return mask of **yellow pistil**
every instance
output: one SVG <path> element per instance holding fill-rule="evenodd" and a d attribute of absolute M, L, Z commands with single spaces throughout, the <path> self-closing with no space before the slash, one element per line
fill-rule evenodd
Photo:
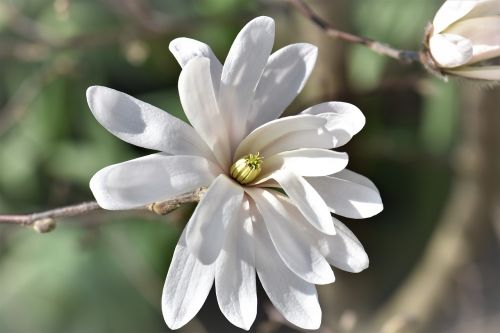
<path fill-rule="evenodd" d="M 239 159 L 231 166 L 230 171 L 232 177 L 242 185 L 248 184 L 255 180 L 260 173 L 262 168 L 263 157 L 261 157 L 259 153 L 255 154 L 249 154 Z"/>

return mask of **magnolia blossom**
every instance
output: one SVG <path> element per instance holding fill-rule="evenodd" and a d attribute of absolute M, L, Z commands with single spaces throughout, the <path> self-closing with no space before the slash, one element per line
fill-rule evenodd
<path fill-rule="evenodd" d="M 500 80 L 500 64 L 498 57 L 500 57 L 500 0 L 447 0 L 438 11 L 434 17 L 432 29 L 428 38 L 428 47 L 439 71 L 465 77 L 487 80 Z"/>
<path fill-rule="evenodd" d="M 289 45 L 271 54 L 274 37 L 274 21 L 267 17 L 259 17 L 248 23 L 237 35 L 223 66 L 205 43 L 186 38 L 178 38 L 171 42 L 170 50 L 183 68 L 178 81 L 180 100 L 191 126 L 155 107 L 110 88 L 96 86 L 88 88 L 87 97 L 90 108 L 97 119 L 107 130 L 126 142 L 161 152 L 133 160 L 109 166 L 96 173 L 89 184 L 100 206 L 114 210 L 130 209 L 170 199 L 201 187 L 208 188 L 185 228 L 176 247 L 163 291 L 162 308 L 165 321 L 172 330 L 183 326 L 199 311 L 214 283 L 220 309 L 232 324 L 248 330 L 255 318 L 257 309 L 256 275 L 276 308 L 293 324 L 308 329 L 318 328 L 322 319 L 315 284 L 334 283 L 334 274 L 330 265 L 352 272 L 358 272 L 368 267 L 368 258 L 359 240 L 330 213 L 356 219 L 371 217 L 383 209 L 378 190 L 370 180 L 345 168 L 348 161 L 348 154 L 329 150 L 344 145 L 364 126 L 365 118 L 358 108 L 348 103 L 328 102 L 313 106 L 298 115 L 277 119 L 301 90 L 315 63 L 318 50 L 313 45 L 301 43 Z"/>

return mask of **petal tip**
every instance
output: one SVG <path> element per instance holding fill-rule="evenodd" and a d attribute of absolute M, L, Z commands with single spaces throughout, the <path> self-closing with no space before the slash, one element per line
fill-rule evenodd
<path fill-rule="evenodd" d="M 332 223 L 332 227 L 325 228 L 321 230 L 317 229 L 321 232 L 326 235 L 333 236 L 337 234 L 337 232 L 335 228 Z"/>
<path fill-rule="evenodd" d="M 273 28 L 274 30 L 275 23 L 274 19 L 268 16 L 260 16 L 251 21 L 252 22 L 257 22 L 262 23 L 266 25 L 270 28 Z"/>
<path fill-rule="evenodd" d="M 302 45 L 303 45 L 304 49 L 305 49 L 307 54 L 316 55 L 317 55 L 318 51 L 318 47 L 316 45 L 308 43 L 298 43 Z"/>
<path fill-rule="evenodd" d="M 166 304 L 167 302 L 162 298 L 162 312 L 164 320 L 169 329 L 174 330 L 178 329 L 185 325 L 186 323 L 177 320 L 174 315 L 170 313 L 170 309 L 168 305 Z"/>
<path fill-rule="evenodd" d="M 330 269 L 330 271 L 324 276 L 319 280 L 314 283 L 320 285 L 325 285 L 333 283 L 336 281 L 336 278 L 332 269 Z"/>
<path fill-rule="evenodd" d="M 86 96 L 87 102 L 90 108 L 92 108 L 93 100 L 94 97 L 97 92 L 101 87 L 102 86 L 93 85 L 95 86 L 91 86 L 86 89 Z"/>
<path fill-rule="evenodd" d="M 192 45 L 193 40 L 189 38 L 185 37 L 179 37 L 170 41 L 168 48 L 171 53 L 176 57 L 176 56 L 180 50 L 183 45 L 181 44 L 185 44 L 186 46 L 190 45 L 190 41 Z"/>
<path fill-rule="evenodd" d="M 92 193 L 95 199 L 100 207 L 106 210 L 112 210 L 117 209 L 111 204 L 112 200 L 106 200 L 108 195 L 101 178 L 102 170 L 100 170 L 90 179 L 89 186 Z"/>
<path fill-rule="evenodd" d="M 370 210 L 368 214 L 367 214 L 365 218 L 370 218 L 377 215 L 383 211 L 384 207 L 380 195 L 378 195 L 378 202 L 370 206 L 372 206 L 371 212 Z"/>
<path fill-rule="evenodd" d="M 366 253 L 365 254 L 365 259 L 364 257 L 361 263 L 357 265 L 353 265 L 352 273 L 359 273 L 363 271 L 368 268 L 369 268 L 369 259 Z"/>

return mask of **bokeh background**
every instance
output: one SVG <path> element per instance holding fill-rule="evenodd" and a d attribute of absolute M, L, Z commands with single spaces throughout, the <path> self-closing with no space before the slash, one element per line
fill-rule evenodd
<path fill-rule="evenodd" d="M 98 84 L 121 90 L 185 120 L 177 94 L 177 80 L 180 68 L 168 50 L 169 41 L 181 35 L 202 40 L 223 60 L 237 32 L 251 18 L 264 14 L 276 19 L 276 49 L 293 42 L 309 42 L 319 46 L 318 63 L 305 90 L 286 112 L 291 115 L 321 101 L 338 100 L 354 103 L 362 109 L 368 121 L 363 131 L 343 148 L 350 156 L 350 168 L 371 178 L 379 188 L 386 208 L 380 215 L 365 221 L 345 221 L 364 244 L 372 262 L 369 269 L 357 275 L 336 271 L 337 283 L 318 287 L 323 311 L 323 325 L 319 332 L 384 332 L 497 332 L 500 325 L 499 255 L 500 223 L 498 196 L 500 117 L 498 88 L 457 80 L 444 81 L 429 74 L 418 64 L 406 65 L 378 55 L 365 48 L 330 39 L 286 2 L 279 0 L 0 0 L 0 214 L 33 212 L 93 199 L 87 182 L 101 167 L 150 153 L 124 143 L 103 129 L 89 112 L 85 98 L 86 87 Z M 104 333 L 169 332 L 162 319 L 160 302 L 162 286 L 179 235 L 194 206 L 189 204 L 165 217 L 139 212 L 102 212 L 59 221 L 56 231 L 43 235 L 19 226 L 0 225 L 0 333 Z M 336 27 L 382 41 L 403 49 L 419 50 L 425 27 L 441 4 L 440 0 L 403 1 L 399 0 L 317 0 L 308 2 Z M 180 332 L 240 332 L 220 314 L 213 291 L 199 315 Z M 251 332 L 296 332 L 274 310 L 260 288 L 258 317 Z"/>

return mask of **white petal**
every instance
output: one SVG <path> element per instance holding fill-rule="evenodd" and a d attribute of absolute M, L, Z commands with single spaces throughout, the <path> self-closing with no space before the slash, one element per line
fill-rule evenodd
<path fill-rule="evenodd" d="M 307 180 L 325 201 L 327 205 L 333 213 L 346 217 L 358 219 L 371 217 L 379 213 L 383 210 L 383 204 L 379 193 L 374 185 L 368 186 L 366 182 L 353 181 L 343 176 L 345 173 L 340 173 L 325 177 L 307 178 Z M 364 177 L 358 174 L 357 177 Z"/>
<path fill-rule="evenodd" d="M 361 243 L 356 237 L 344 224 L 339 221 L 334 219 L 333 221 L 337 231 L 337 235 L 324 235 L 319 232 L 312 230 L 317 240 L 322 253 L 326 258 L 330 264 L 336 267 L 349 272 L 357 273 L 365 269 L 369 266 L 369 259 Z"/>
<path fill-rule="evenodd" d="M 270 56 L 266 66 L 257 86 L 247 126 L 247 130 L 251 131 L 259 126 L 277 118 L 282 114 L 285 109 L 295 98 L 300 93 L 312 70 L 316 61 L 317 55 L 317 47 L 313 45 L 304 43 L 295 44 L 289 45 L 277 51 Z"/>
<path fill-rule="evenodd" d="M 304 216 L 314 227 L 326 234 L 335 234 L 334 226 L 331 220 L 331 217 L 329 209 L 325 202 L 318 193 L 304 178 L 286 170 L 280 170 L 272 174 L 272 177 L 280 184 L 282 188 Z"/>
<path fill-rule="evenodd" d="M 155 154 L 106 167 L 97 172 L 90 181 L 90 187 L 98 203 L 103 209 L 118 210 L 136 208 L 155 202 L 167 200 L 188 192 L 200 187 L 209 186 L 213 180 L 222 170 L 211 162 L 201 157 L 193 156 L 170 156 L 163 154 Z"/>
<path fill-rule="evenodd" d="M 319 305 L 316 289 L 314 285 L 307 282 L 298 277 L 286 267 L 277 253 L 266 229 L 264 222 L 259 214 L 255 214 L 256 220 L 254 224 L 256 259 L 256 267 L 259 278 L 263 287 L 272 303 L 277 309 L 288 321 L 297 326 L 306 329 L 318 329 L 321 323 L 321 309 Z"/>
<path fill-rule="evenodd" d="M 261 150 L 261 156 L 271 156 L 280 152 L 288 151 L 298 149 L 313 148 L 329 149 L 333 148 L 333 137 L 324 126 L 320 128 L 313 130 L 295 131 L 283 136 L 276 140 L 270 145 L 266 146 L 266 148 Z"/>
<path fill-rule="evenodd" d="M 373 182 L 368 178 L 364 176 L 350 170 L 346 169 L 345 169 L 341 171 L 332 176 L 359 184 L 367 187 L 370 188 L 378 193 L 379 192 L 377 188 Z"/>
<path fill-rule="evenodd" d="M 199 203 L 189 221 L 187 227 L 186 236 L 188 245 L 192 253 L 199 258 L 201 262 L 208 264 L 214 262 L 218 255 L 224 243 L 227 227 L 229 223 L 238 223 L 238 217 L 244 192 L 242 187 L 238 185 L 232 180 L 222 173 L 215 180 Z"/>
<path fill-rule="evenodd" d="M 273 155 L 278 152 L 302 148 L 311 148 L 309 147 L 304 147 L 300 145 L 297 147 L 294 146 L 295 142 L 287 146 L 291 149 L 280 150 L 276 151 L 273 147 L 276 141 L 278 141 L 283 138 L 287 138 L 289 134 L 300 132 L 316 132 L 321 131 L 322 126 L 326 124 L 326 120 L 320 117 L 309 115 L 299 115 L 279 119 L 266 123 L 253 131 L 240 143 L 234 155 L 234 161 L 250 153 L 260 152 L 264 157 Z M 266 155 L 262 154 L 264 150 L 269 151 Z"/>
<path fill-rule="evenodd" d="M 449 73 L 460 76 L 475 79 L 485 80 L 500 81 L 500 66 L 466 66 L 456 69 L 448 70 Z"/>
<path fill-rule="evenodd" d="M 296 175 L 313 177 L 330 175 L 334 173 L 338 172 L 346 167 L 348 162 L 348 155 L 346 154 L 324 149 L 314 149 L 308 148 L 282 152 L 271 156 L 265 159 L 262 168 L 261 174 L 265 176 L 267 174 L 280 169 L 285 169 L 295 173 Z"/>
<path fill-rule="evenodd" d="M 241 209 L 239 219 L 229 226 L 225 242 L 221 252 L 216 262 L 215 282 L 217 301 L 222 312 L 231 323 L 243 329 L 248 330 L 251 326 L 255 319 L 257 311 L 256 277 L 255 274 L 255 253 L 253 237 L 252 221 L 250 216 L 249 209 L 248 200 L 244 200 L 244 204 Z"/>
<path fill-rule="evenodd" d="M 444 2 L 437 12 L 434 18 L 433 23 L 434 29 L 434 33 L 440 33 L 453 23 L 466 15 L 477 5 L 478 1 L 465 1 L 449 0 Z"/>
<path fill-rule="evenodd" d="M 116 90 L 100 86 L 93 86 L 88 88 L 86 93 L 88 104 L 93 114 L 102 126 L 122 140 L 141 147 L 178 155 L 198 155 L 213 159 L 212 154 L 206 145 L 192 127 L 162 110 Z"/>
<path fill-rule="evenodd" d="M 186 245 L 185 232 L 183 232 L 174 252 L 173 256 L 163 289 L 162 300 L 162 310 L 165 322 L 172 329 L 177 329 L 183 326 L 196 315 L 205 301 L 212 286 L 214 280 L 215 268 L 215 264 L 209 265 L 205 265 L 199 261 L 196 257 L 191 254 Z"/>
<path fill-rule="evenodd" d="M 270 55 L 274 39 L 274 20 L 268 17 L 258 17 L 249 22 L 239 33 L 235 39 L 226 59 L 222 70 L 221 83 L 218 99 L 221 110 L 226 118 L 230 120 L 231 141 L 237 143 L 241 140 L 245 133 L 246 122 L 251 104 L 257 84 Z"/>
<path fill-rule="evenodd" d="M 500 56 L 500 16 L 490 16 L 486 17 L 482 17 L 464 20 L 459 22 L 451 27 L 450 28 L 450 33 L 456 34 L 468 39 L 472 42 L 473 54 L 468 63 L 473 63 L 487 59 Z"/>
<path fill-rule="evenodd" d="M 179 77 L 179 96 L 184 110 L 190 122 L 212 150 L 215 156 L 221 165 L 225 166 L 229 164 L 229 144 L 226 130 L 224 117 L 219 111 L 212 84 L 210 73 L 210 61 L 206 58 L 194 58 L 184 68 Z"/>
<path fill-rule="evenodd" d="M 455 22 L 461 19 L 500 14 L 500 0 L 447 0 L 436 13 L 433 21 L 434 29 L 434 33 L 439 33 L 443 31 Z"/>
<path fill-rule="evenodd" d="M 283 199 L 279 200 L 279 193 L 260 189 L 252 189 L 249 193 L 256 203 L 257 207 L 263 218 L 276 249 L 285 264 L 296 274 L 301 278 L 308 282 L 316 284 L 327 284 L 335 281 L 334 275 L 330 266 L 311 239 L 307 237 L 307 231 L 303 224 L 298 221 L 300 219 L 304 220 L 299 211 L 288 201 Z"/>
<path fill-rule="evenodd" d="M 222 69 L 222 65 L 209 46 L 206 44 L 190 38 L 180 37 L 182 38 L 177 38 L 171 41 L 169 45 L 169 49 L 179 63 L 181 67 L 185 67 L 190 60 L 199 57 L 205 57 L 210 59 L 210 69 L 214 90 L 217 94 L 219 88 Z"/>
<path fill-rule="evenodd" d="M 439 65 L 445 68 L 451 68 L 460 66 L 466 64 L 472 57 L 473 52 L 472 43 L 469 39 L 453 34 L 439 34 L 431 37 L 429 41 L 429 47 L 433 58 Z"/>
<path fill-rule="evenodd" d="M 300 225 L 303 236 L 308 238 L 320 251 L 321 255 L 325 256 L 330 264 L 347 271 L 352 272 L 358 272 L 368 267 L 368 258 L 360 242 L 354 235 L 343 223 L 332 217 L 332 222 L 338 232 L 334 235 L 326 235 L 315 228 L 311 228 L 309 223 L 289 200 L 289 198 L 277 193 L 277 197 L 284 206 L 290 216 L 290 220 L 295 221 Z"/>
<path fill-rule="evenodd" d="M 333 137 L 333 148 L 341 146 L 348 142 L 348 141 L 364 127 L 365 123 L 365 118 L 360 109 L 350 103 L 340 102 L 326 102 L 314 106 L 305 110 L 300 114 L 306 114 L 317 115 L 328 120 L 325 126 L 328 131 Z"/>

